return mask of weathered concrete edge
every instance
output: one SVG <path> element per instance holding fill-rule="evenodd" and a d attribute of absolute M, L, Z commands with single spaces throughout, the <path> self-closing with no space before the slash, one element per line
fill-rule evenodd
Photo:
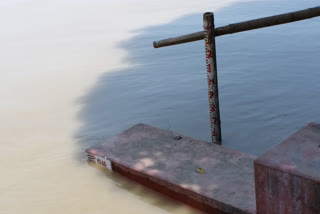
<path fill-rule="evenodd" d="M 320 180 L 311 176 L 305 175 L 304 174 L 292 171 L 289 169 L 284 169 L 272 164 L 264 164 L 261 162 L 257 161 L 257 163 L 255 160 L 254 165 L 254 170 L 257 167 L 266 167 L 266 166 L 271 169 L 281 171 L 281 172 L 291 174 L 297 177 L 312 181 L 313 182 L 320 182 Z"/>
<path fill-rule="evenodd" d="M 213 208 L 205 203 L 202 203 L 197 200 L 182 193 L 178 192 L 173 188 L 167 187 L 171 185 L 169 184 L 165 185 L 166 181 L 159 182 L 157 178 L 154 178 L 150 177 L 143 173 L 136 171 L 117 163 L 112 163 L 113 165 L 113 170 L 118 173 L 127 178 L 150 189 L 167 197 L 183 203 L 184 204 L 208 213 L 227 214 L 227 213 L 220 210 L 216 208 Z"/>
<path fill-rule="evenodd" d="M 297 213 L 319 214 L 319 193 L 320 187 L 318 182 L 304 177 L 300 177 L 294 174 L 290 173 L 263 165 L 258 164 L 254 165 L 255 177 L 256 209 L 258 214 L 271 213 L 294 213 L 299 214 Z M 298 187 L 294 187 L 295 183 L 298 183 Z M 314 199 L 314 197 L 318 197 L 318 199 Z M 301 191 L 305 193 L 301 194 Z"/>
<path fill-rule="evenodd" d="M 295 175 L 295 176 L 310 180 L 318 182 L 320 182 L 320 180 L 319 179 L 312 176 L 303 174 L 293 170 L 286 168 L 281 168 L 280 166 L 269 162 L 263 161 L 260 160 L 260 157 L 264 156 L 264 154 L 265 154 L 273 149 L 279 145 L 277 144 L 272 148 L 254 160 L 254 168 L 256 164 L 260 166 L 267 166 L 273 169 L 281 171 Z M 295 132 L 283 140 L 282 142 L 289 140 L 290 140 L 291 137 L 297 133 L 303 131 L 303 129 L 309 127 L 307 126 L 317 125 L 317 123 L 311 122 L 299 129 Z"/>
<path fill-rule="evenodd" d="M 106 158 L 111 162 L 113 171 L 122 175 L 150 189 L 160 193 L 170 198 L 174 199 L 183 203 L 189 206 L 196 208 L 205 212 L 221 214 L 227 214 L 231 213 L 236 214 L 255 214 L 257 210 L 246 209 L 242 209 L 232 205 L 226 204 L 222 202 L 202 194 L 168 181 L 164 178 L 160 176 L 156 175 L 149 175 L 148 173 L 127 165 L 120 160 L 116 157 L 110 157 L 112 156 L 105 157 L 104 153 L 99 152 L 99 150 L 94 150 L 94 153 L 92 153 L 92 147 L 85 149 L 86 153 L 94 155 L 99 157 L 103 159 Z M 132 126 L 124 131 L 113 136 L 108 139 L 111 139 L 133 128 Z M 246 154 L 252 158 L 252 168 L 253 166 L 253 162 L 256 157 Z M 175 132 L 170 131 L 174 134 L 181 136 L 188 137 Z M 196 139 L 198 141 L 202 143 L 210 143 L 202 140 Z M 225 150 L 234 152 L 234 150 L 227 148 L 222 148 Z M 146 125 L 141 123 L 140 123 L 133 126 Z M 182 195 L 177 198 L 173 195 L 178 195 Z M 147 182 L 151 183 L 151 186 L 146 184 Z M 161 186 L 161 188 L 153 188 L 157 186 Z M 140 180 L 144 180 L 143 182 L 139 182 Z M 161 128 L 153 127 L 159 129 Z"/>
<path fill-rule="evenodd" d="M 170 198 L 174 199 L 192 207 L 196 208 L 205 212 L 211 213 L 224 214 L 255 214 L 257 210 L 244 210 L 236 207 L 213 199 L 205 195 L 195 192 L 191 190 L 165 180 L 165 179 L 160 176 L 147 174 L 147 172 L 142 171 L 129 166 L 122 162 L 118 159 L 114 159 L 108 155 L 108 161 L 110 161 L 112 166 L 113 171 L 122 175 L 146 187 L 162 194 Z M 85 152 L 99 157 L 103 159 L 105 158 L 103 154 L 96 150 L 95 149 L 95 153 L 91 153 L 92 148 L 87 148 Z M 204 141 L 198 140 L 204 143 L 210 143 Z M 235 151 L 231 149 L 223 148 L 232 151 Z M 129 128 L 123 132 L 125 132 L 132 128 Z M 179 134 L 179 137 L 184 135 Z M 174 132 L 172 133 L 178 134 Z M 110 138 L 117 136 L 117 135 Z"/>
<path fill-rule="evenodd" d="M 255 214 L 255 211 L 247 210 L 243 210 L 208 197 L 200 194 L 189 189 L 184 188 L 180 186 L 167 181 L 160 177 L 154 176 L 149 175 L 141 171 L 136 170 L 122 163 L 119 163 L 113 159 L 109 158 L 108 159 L 111 163 L 112 167 L 112 171 L 122 175 L 123 176 L 152 190 L 162 194 L 167 197 L 178 201 L 182 203 L 208 213 L 219 214 Z M 90 154 L 90 148 L 85 151 Z M 98 154 L 93 154 L 102 158 L 104 158 Z"/>
<path fill-rule="evenodd" d="M 137 171 L 126 166 L 118 163 L 111 160 L 112 166 L 113 171 L 120 174 L 125 177 L 148 188 L 160 193 L 170 198 L 178 201 L 183 203 L 187 205 L 198 209 L 207 213 L 220 214 L 254 214 L 255 211 L 242 210 L 212 199 L 188 189 L 182 187 L 169 182 L 157 177 L 149 175 L 140 171 Z M 213 203 L 216 207 L 212 206 Z"/>

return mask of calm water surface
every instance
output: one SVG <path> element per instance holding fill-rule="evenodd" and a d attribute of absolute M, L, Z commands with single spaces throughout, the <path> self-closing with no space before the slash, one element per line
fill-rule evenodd
<path fill-rule="evenodd" d="M 217 46 L 218 76 L 223 145 L 238 150 L 251 154 L 258 155 L 276 145 L 299 128 L 310 122 L 320 122 L 320 60 L 320 18 L 220 37 L 216 39 Z M 194 32 L 201 30 L 202 22 L 202 14 L 196 14 L 180 18 L 172 23 L 139 30 L 136 37 L 118 45 L 129 51 L 128 61 L 136 65 L 126 69 L 117 70 L 101 76 L 95 87 L 80 102 L 85 104 L 79 116 L 86 124 L 78 133 L 81 143 L 91 145 L 105 137 L 118 132 L 140 122 L 179 132 L 186 135 L 210 141 L 210 133 L 205 66 L 204 45 L 202 41 L 158 49 L 152 49 L 151 41 Z M 232 23 L 317 6 L 317 1 L 259 1 L 255 2 L 235 4 L 215 12 L 216 27 Z"/>
<path fill-rule="evenodd" d="M 203 41 L 153 50 L 152 41 L 202 30 L 202 12 L 215 10 L 216 26 L 317 6 L 318 0 L 267 0 L 235 2 L 231 1 L 210 1 L 211 7 L 191 1 L 185 1 L 182 8 L 180 1 L 170 1 L 169 5 L 146 1 L 97 1 L 93 3 L 85 0 L 48 2 L 32 0 L 1 1 L 0 25 L 1 57 L 0 70 L 2 77 L 0 88 L 1 103 L 0 108 L 0 149 L 2 153 L 0 160 L 0 213 L 188 213 L 197 213 L 192 209 L 171 201 L 111 173 L 95 169 L 87 164 L 84 154 L 86 148 L 138 123 L 144 123 L 209 141 L 210 137 L 204 45 Z M 308 122 L 320 122 L 320 18 L 216 38 L 223 145 L 247 153 L 258 155 L 275 145 Z M 120 12 L 126 15 L 121 19 Z"/>

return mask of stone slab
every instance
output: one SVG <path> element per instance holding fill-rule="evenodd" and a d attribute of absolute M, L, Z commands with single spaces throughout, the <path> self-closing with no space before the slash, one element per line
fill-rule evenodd
<path fill-rule="evenodd" d="M 157 128 L 142 124 L 139 124 L 86 150 L 90 157 L 101 159 L 99 163 L 109 164 L 104 162 L 110 161 L 112 170 L 167 196 L 204 211 L 208 213 L 255 213 L 255 200 L 254 185 L 253 162 L 255 158 L 246 154 L 222 147 L 214 144 L 178 134 L 170 131 Z M 203 168 L 204 174 L 197 172 L 197 168 Z"/>
<path fill-rule="evenodd" d="M 288 213 L 293 214 L 320 214 L 320 124 L 310 123 L 289 137 L 277 146 L 267 152 L 254 161 L 255 174 L 255 185 L 256 191 L 257 213 L 260 214 Z"/>

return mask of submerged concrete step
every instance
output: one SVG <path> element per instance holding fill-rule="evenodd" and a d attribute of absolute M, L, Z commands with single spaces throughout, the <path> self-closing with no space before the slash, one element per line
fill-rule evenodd
<path fill-rule="evenodd" d="M 184 203 L 199 209 L 208 213 L 256 213 L 255 202 L 254 181 L 253 162 L 255 157 L 210 143 L 200 140 L 178 134 L 170 131 L 157 128 L 142 124 L 138 124 L 131 128 L 92 147 L 87 149 L 88 159 L 118 173 L 143 185 Z"/>

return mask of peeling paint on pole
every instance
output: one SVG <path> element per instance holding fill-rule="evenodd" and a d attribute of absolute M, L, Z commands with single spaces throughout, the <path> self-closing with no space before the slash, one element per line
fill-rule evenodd
<path fill-rule="evenodd" d="M 205 44 L 206 62 L 207 68 L 208 88 L 209 108 L 211 128 L 212 143 L 221 145 L 221 139 L 220 114 L 219 107 L 218 88 L 217 75 L 216 52 L 215 46 L 214 23 L 214 16 L 212 12 L 204 13 L 203 19 L 204 35 Z"/>

